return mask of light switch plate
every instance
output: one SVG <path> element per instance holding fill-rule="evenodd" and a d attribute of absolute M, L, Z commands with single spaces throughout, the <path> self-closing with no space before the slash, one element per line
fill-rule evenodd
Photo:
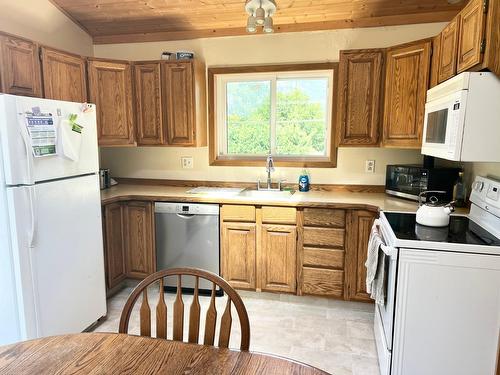
<path fill-rule="evenodd" d="M 368 173 L 374 173 L 375 171 L 375 160 L 366 160 L 365 167 L 365 172 Z"/>
<path fill-rule="evenodd" d="M 181 157 L 181 164 L 183 169 L 192 169 L 193 167 L 193 157 L 191 156 L 187 156 L 185 157 Z"/>

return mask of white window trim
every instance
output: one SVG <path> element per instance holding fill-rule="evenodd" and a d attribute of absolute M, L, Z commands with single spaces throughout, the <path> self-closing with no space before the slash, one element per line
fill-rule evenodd
<path fill-rule="evenodd" d="M 217 159 L 222 160 L 229 159 L 233 160 L 264 157 L 260 154 L 254 155 L 248 154 L 240 155 L 224 153 L 227 149 L 227 124 L 226 113 L 227 115 L 226 91 L 227 83 L 231 82 L 256 81 L 271 81 L 271 108 L 276 108 L 276 83 L 278 79 L 297 78 L 328 78 L 328 94 L 326 110 L 326 126 L 325 155 L 272 155 L 284 160 L 292 160 L 297 159 L 313 161 L 328 161 L 331 159 L 332 125 L 333 107 L 334 71 L 331 69 L 326 70 L 314 70 L 254 73 L 216 74 L 214 78 L 215 90 L 215 123 L 217 139 Z M 275 144 L 276 118 L 275 111 L 271 110 L 271 149 L 275 151 Z"/>

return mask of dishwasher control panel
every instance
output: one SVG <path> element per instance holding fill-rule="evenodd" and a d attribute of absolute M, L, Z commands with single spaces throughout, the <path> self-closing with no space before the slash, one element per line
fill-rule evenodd
<path fill-rule="evenodd" d="M 203 204 L 181 203 L 173 203 L 155 202 L 155 213 L 171 213 L 175 214 L 196 215 L 219 215 L 219 205 L 209 204 Z"/>

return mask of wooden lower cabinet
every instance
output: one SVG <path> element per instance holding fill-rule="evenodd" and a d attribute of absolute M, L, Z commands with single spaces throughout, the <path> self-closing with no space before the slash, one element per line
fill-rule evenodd
<path fill-rule="evenodd" d="M 317 295 L 338 298 L 344 298 L 344 258 L 345 230 L 346 214 L 345 210 L 320 208 L 305 208 L 299 214 L 298 222 L 303 224 L 299 226 L 298 247 L 298 257 L 299 283 L 298 294 Z"/>
<path fill-rule="evenodd" d="M 236 288 L 251 290 L 256 290 L 256 223 L 240 223 L 230 222 L 222 224 L 222 274 L 223 278 Z"/>
<path fill-rule="evenodd" d="M 141 279 L 156 271 L 155 245 L 154 240 L 154 216 L 153 204 L 150 202 L 133 201 L 128 203 L 125 210 L 126 216 L 126 272 L 128 277 Z"/>
<path fill-rule="evenodd" d="M 276 225 L 264 224 L 261 228 L 261 291 L 292 292 L 296 292 L 296 244 L 297 234 L 295 226 L 283 225 Z"/>
<path fill-rule="evenodd" d="M 297 231 L 295 224 L 296 220 L 296 209 L 287 207 L 260 207 L 240 205 L 222 205 L 221 212 L 222 275 L 233 287 L 241 289 L 274 292 L 295 293 L 297 281 L 296 271 L 297 263 L 296 249 Z"/>
<path fill-rule="evenodd" d="M 112 289 L 126 278 L 125 259 L 125 240 L 124 236 L 125 232 L 125 217 L 124 212 L 125 206 L 120 203 L 113 203 L 105 206 L 104 211 L 104 220 L 105 256 L 106 280 L 108 289 Z"/>
<path fill-rule="evenodd" d="M 107 286 L 109 290 L 115 287 L 128 277 L 141 279 L 156 271 L 156 264 L 154 234 L 154 216 L 153 203 L 137 201 L 111 203 L 104 207 L 104 239 L 106 275 Z"/>
<path fill-rule="evenodd" d="M 320 268 L 304 267 L 303 270 L 303 276 L 302 291 L 304 294 L 328 296 L 341 298 L 343 296 L 344 286 L 344 271 L 339 270 L 325 269 Z"/>
<path fill-rule="evenodd" d="M 366 269 L 365 264 L 367 257 L 367 253 L 368 243 L 373 223 L 378 214 L 372 211 L 358 210 L 353 210 L 348 213 L 347 224 L 346 259 L 345 271 L 346 269 L 346 295 L 347 299 L 361 301 L 372 301 L 369 295 L 366 291 Z"/>

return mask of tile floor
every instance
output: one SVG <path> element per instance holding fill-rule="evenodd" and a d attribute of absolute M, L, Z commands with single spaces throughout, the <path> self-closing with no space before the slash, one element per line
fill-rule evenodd
<path fill-rule="evenodd" d="M 379 375 L 373 331 L 373 305 L 362 303 L 349 302 L 313 297 L 300 297 L 289 295 L 239 291 L 249 314 L 251 333 L 250 350 L 254 351 L 279 355 L 310 364 L 335 375 Z M 121 311 L 132 288 L 130 287 L 123 290 L 108 300 L 108 317 L 94 330 L 104 332 L 117 332 Z M 231 335 L 230 347 L 239 349 L 239 323 L 236 312 L 233 307 L 233 323 Z M 139 330 L 138 308 L 140 303 L 140 298 L 132 314 L 128 333 L 138 334 Z M 171 333 L 173 294 L 165 293 L 168 310 L 169 338 Z M 152 321 L 156 320 L 154 314 L 158 293 L 153 287 L 149 292 L 149 300 L 152 311 Z M 221 297 L 216 299 L 219 320 L 225 305 L 226 297 Z M 203 317 L 208 306 L 209 297 L 200 297 Z M 187 313 L 192 299 L 190 295 L 184 295 L 185 313 Z M 187 338 L 187 317 L 184 325 Z M 203 332 L 203 318 L 200 331 Z M 153 326 L 152 333 L 156 332 Z"/>

